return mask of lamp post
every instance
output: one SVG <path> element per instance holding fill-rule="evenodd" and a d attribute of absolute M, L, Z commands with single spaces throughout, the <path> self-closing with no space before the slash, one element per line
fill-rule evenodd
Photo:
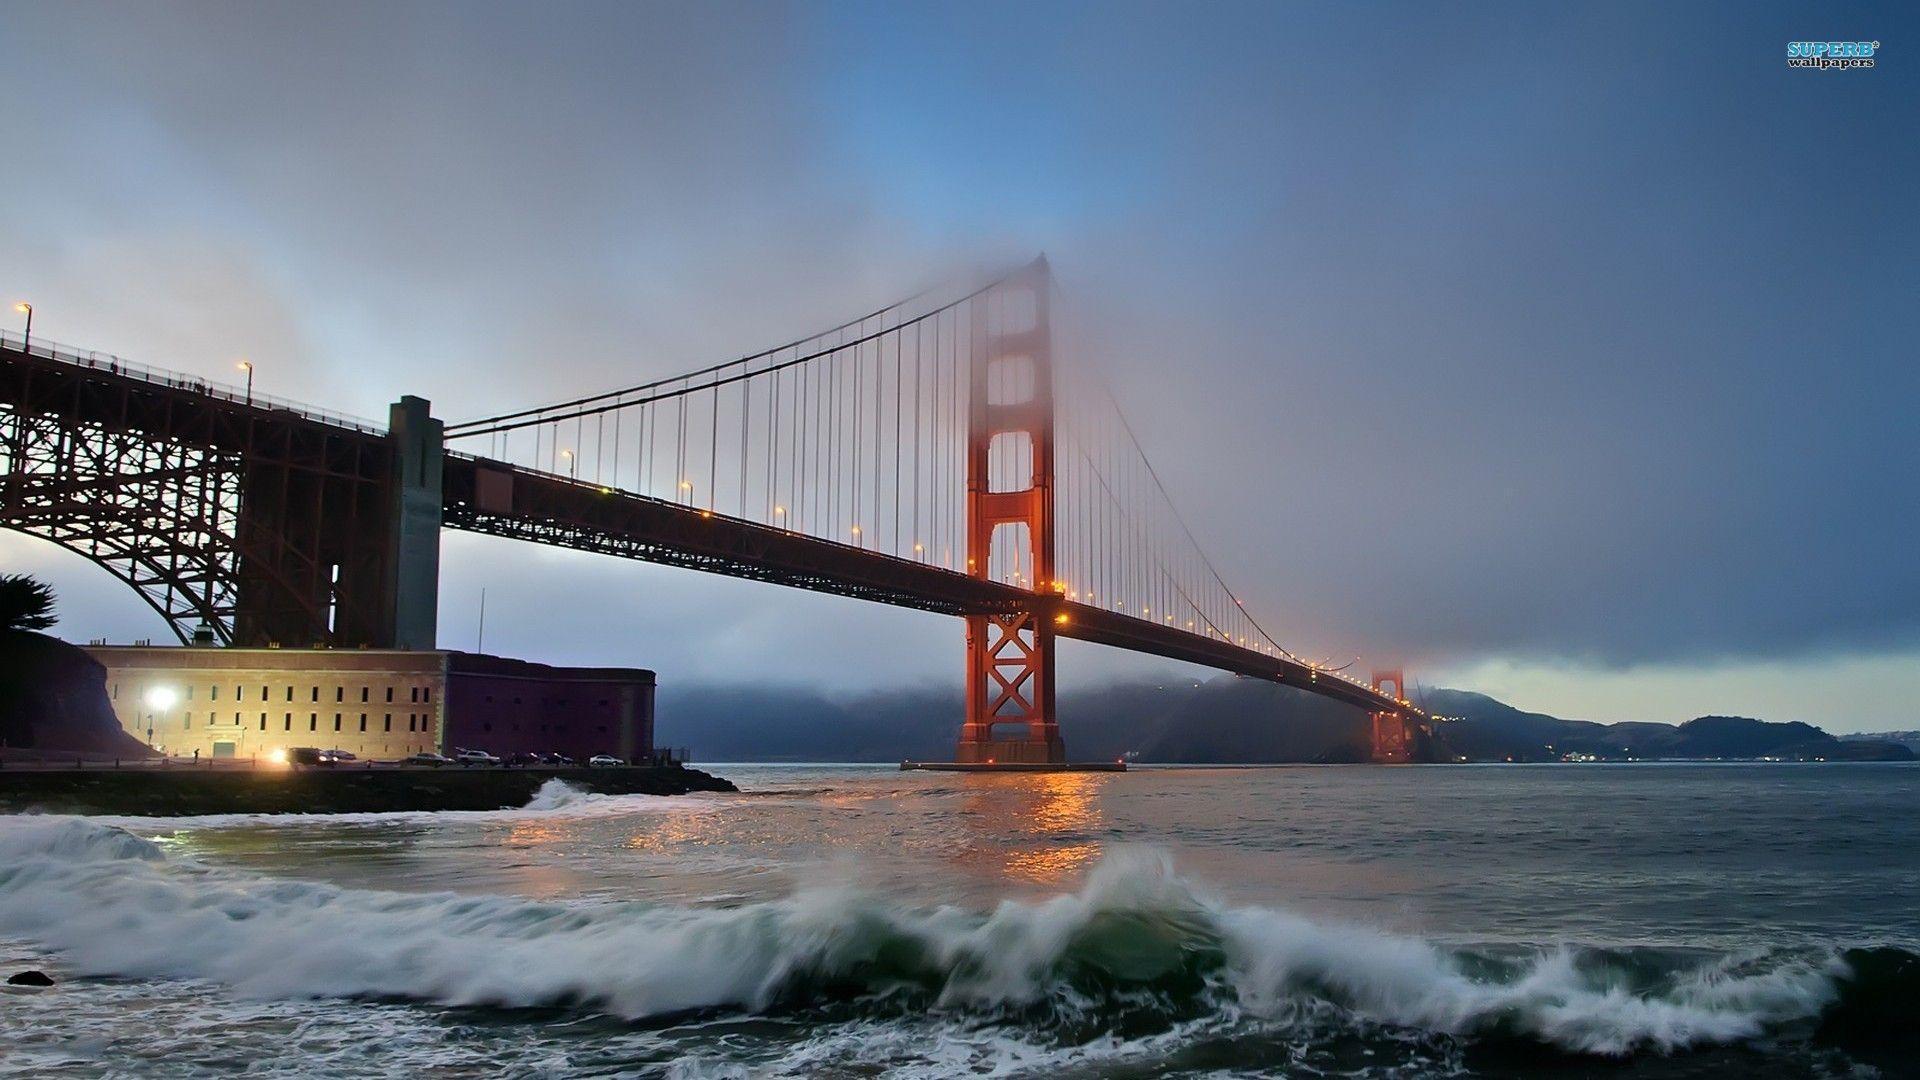
<path fill-rule="evenodd" d="M 155 721 L 156 714 L 163 717 L 177 701 L 176 691 L 166 686 L 155 686 L 147 692 L 145 700 L 149 707 L 147 733 L 147 744 L 150 750 L 154 749 Z"/>
<path fill-rule="evenodd" d="M 25 302 L 16 303 L 16 311 L 24 313 L 26 317 L 22 348 L 23 352 L 27 350 L 30 344 L 33 309 L 32 304 Z"/>
<path fill-rule="evenodd" d="M 577 479 L 577 461 L 574 452 L 570 449 L 564 449 L 560 452 L 562 457 L 567 462 L 569 469 L 569 475 L 570 479 Z"/>
<path fill-rule="evenodd" d="M 245 398 L 246 404 L 251 405 L 254 367 L 250 361 L 242 360 L 237 363 L 237 367 L 246 374 L 246 385 Z"/>

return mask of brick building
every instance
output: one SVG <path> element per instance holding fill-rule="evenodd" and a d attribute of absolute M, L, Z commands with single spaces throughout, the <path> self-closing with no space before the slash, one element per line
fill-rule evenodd
<path fill-rule="evenodd" d="M 562 752 L 581 760 L 602 752 L 633 760 L 652 753 L 655 675 L 645 669 L 557 667 L 494 656 L 442 650 L 228 648 L 94 645 L 86 650 L 107 669 L 107 692 L 120 724 L 137 738 L 173 756 L 254 757 L 297 747 L 348 750 L 365 759 L 394 759 L 418 752 L 476 748 L 503 755 L 521 751 Z"/>

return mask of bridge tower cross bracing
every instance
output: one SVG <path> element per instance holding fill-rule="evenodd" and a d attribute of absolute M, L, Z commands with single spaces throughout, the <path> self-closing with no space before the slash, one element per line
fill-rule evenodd
<path fill-rule="evenodd" d="M 1398 711 L 1376 711 L 1370 713 L 1371 758 L 1375 763 L 1404 764 L 1412 761 L 1417 727 L 1406 713 Z M 1374 669 L 1370 681 L 1372 688 L 1397 700 L 1408 700 L 1408 692 L 1402 669 Z"/>
<path fill-rule="evenodd" d="M 1066 760 L 1055 708 L 1055 647 L 1054 426 L 1049 270 L 1043 257 L 989 290 L 972 308 L 971 388 L 966 457 L 967 573 L 984 580 L 993 572 L 996 541 L 1011 546 L 1032 601 L 1015 609 L 966 615 L 967 676 L 964 719 L 955 760 L 965 763 L 1058 763 Z"/>

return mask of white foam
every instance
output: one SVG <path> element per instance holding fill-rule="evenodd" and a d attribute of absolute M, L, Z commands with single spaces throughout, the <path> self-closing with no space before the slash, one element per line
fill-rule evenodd
<path fill-rule="evenodd" d="M 1746 1039 L 1774 1022 L 1816 1014 L 1834 996 L 1833 967 L 1790 962 L 1750 975 L 1728 966 L 1699 971 L 1661 995 L 1637 995 L 1580 971 L 1570 950 L 1545 951 L 1506 981 L 1475 980 L 1452 955 L 1416 939 L 1305 919 L 1272 909 L 1227 907 L 1199 896 L 1157 853 L 1124 853 L 1103 862 L 1080 892 L 1035 903 L 1005 902 L 986 915 L 949 908 L 907 910 L 849 888 L 810 889 L 779 900 L 723 909 L 597 903 L 545 904 L 509 897 L 396 894 L 258 877 L 174 858 L 122 830 L 84 819 L 16 818 L 0 822 L 0 931 L 62 951 L 64 964 L 84 973 L 214 980 L 259 998 L 397 997 L 451 1004 L 517 1006 L 577 1004 L 632 1019 L 716 1006 L 764 1010 L 792 988 L 862 980 L 870 993 L 885 996 L 888 978 L 937 989 L 936 1013 L 965 1017 L 1039 1003 L 1067 1012 L 1102 1008 L 1070 985 L 1069 968 L 1097 966 L 1109 981 L 1143 987 L 1199 958 L 1206 965 L 1209 1021 L 1285 1028 L 1310 1022 L 1363 1022 L 1424 1032 L 1471 1033 L 1497 1027 L 1527 1033 L 1570 1050 L 1608 1054 Z M 1031 1045 L 982 1047 L 1002 1032 L 961 1036 L 940 1053 L 943 1064 L 1033 1061 Z M 596 797 L 554 792 L 552 813 L 600 805 Z"/>

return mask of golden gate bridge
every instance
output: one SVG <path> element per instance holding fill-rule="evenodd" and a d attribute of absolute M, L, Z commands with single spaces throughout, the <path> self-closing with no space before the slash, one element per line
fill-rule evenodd
<path fill-rule="evenodd" d="M 1055 640 L 1080 639 L 1284 683 L 1367 711 L 1376 761 L 1405 761 L 1428 722 L 1395 669 L 1362 680 L 1289 651 L 1251 612 L 1202 549 L 1093 364 L 1065 347 L 1055 328 L 1056 290 L 1045 258 L 975 284 L 938 287 L 799 340 L 680 375 L 443 426 L 421 398 L 403 398 L 382 426 L 97 355 L 0 335 L 5 384 L 0 389 L 0 525 L 44 537 L 89 557 L 135 587 L 184 641 L 209 635 L 226 644 L 434 647 L 440 529 L 455 528 L 714 572 L 957 616 L 966 622 L 966 701 L 955 760 L 975 764 L 1053 764 L 1066 759 L 1055 706 Z"/>

